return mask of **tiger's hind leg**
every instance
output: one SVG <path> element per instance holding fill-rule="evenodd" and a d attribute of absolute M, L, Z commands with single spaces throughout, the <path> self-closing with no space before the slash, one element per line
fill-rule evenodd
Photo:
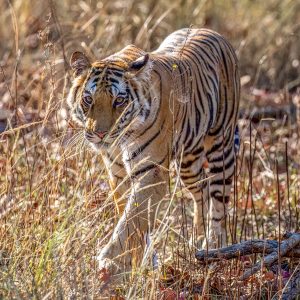
<path fill-rule="evenodd" d="M 190 193 L 193 199 L 194 207 L 193 227 L 194 231 L 192 236 L 190 242 L 197 245 L 200 240 L 203 239 L 205 232 L 205 225 L 207 217 L 208 210 L 207 193 L 207 186 L 206 175 L 203 168 L 203 165 L 206 160 L 204 150 L 203 148 L 199 148 L 196 153 L 192 153 L 186 154 L 183 157 L 180 168 L 180 176 L 185 186 Z"/>
<path fill-rule="evenodd" d="M 233 136 L 229 131 L 225 137 L 221 136 L 216 139 L 210 149 L 206 150 L 206 155 L 208 162 L 208 176 L 211 178 L 209 182 L 209 194 L 210 202 L 208 219 L 209 219 L 207 231 L 207 238 L 201 247 L 215 248 L 221 246 L 225 246 L 227 241 L 226 230 L 226 218 L 230 197 L 231 188 L 234 175 L 235 161 L 235 146 Z"/>

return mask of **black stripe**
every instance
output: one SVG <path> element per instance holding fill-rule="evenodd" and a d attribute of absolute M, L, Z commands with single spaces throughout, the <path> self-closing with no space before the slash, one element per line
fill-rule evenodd
<path fill-rule="evenodd" d="M 201 49 L 202 50 L 197 52 L 199 53 L 197 53 L 201 58 L 202 61 L 209 64 L 214 65 L 216 64 L 216 61 L 212 59 L 211 54 L 212 53 L 207 53 L 206 49 L 203 47 L 202 46 L 200 43 L 194 42 L 191 41 L 191 45 L 195 46 L 196 47 Z M 205 56 L 205 58 L 203 58 L 203 53 Z M 203 44 L 205 44 L 204 42 Z"/>
<path fill-rule="evenodd" d="M 225 179 L 222 179 L 211 182 L 211 186 L 214 185 L 220 185 L 222 186 L 227 185 L 231 185 L 232 183 L 232 178 L 233 174 L 232 173 L 229 177 L 228 175 L 228 178 L 224 180 Z"/>
<path fill-rule="evenodd" d="M 234 159 L 235 161 L 234 155 L 230 160 L 230 161 L 220 167 L 215 167 L 217 166 L 210 168 L 210 173 L 212 173 L 216 174 L 221 173 L 225 170 L 226 170 L 234 164 Z"/>
<path fill-rule="evenodd" d="M 119 84 L 119 80 L 116 79 L 112 77 L 108 78 L 108 79 L 110 82 Z"/>
<path fill-rule="evenodd" d="M 221 220 L 224 218 L 217 218 L 213 217 L 212 220 L 212 221 L 217 222 L 223 221 Z M 222 202 L 223 202 L 223 201 L 222 200 Z M 226 202 L 225 201 L 225 203 L 226 203 Z"/>
<path fill-rule="evenodd" d="M 221 99 L 221 94 L 220 97 L 221 100 L 223 105 L 222 114 L 223 117 L 221 123 L 219 119 L 219 127 L 215 127 L 210 133 L 214 135 L 218 135 L 221 134 L 221 130 L 228 127 L 226 126 L 229 124 L 225 124 L 225 120 L 227 116 L 228 101 L 227 97 L 228 98 L 226 86 L 223 86 L 224 94 L 224 95 Z M 220 112 L 218 112 L 218 120 L 220 117 Z"/>
<path fill-rule="evenodd" d="M 131 176 L 131 178 L 134 178 L 138 176 L 157 167 L 161 167 L 159 166 L 165 161 L 168 156 L 168 153 L 161 161 L 155 164 L 154 163 L 147 166 L 137 171 L 132 173 Z"/>
<path fill-rule="evenodd" d="M 188 141 L 186 142 L 185 143 L 185 149 L 189 149 L 192 145 L 193 142 L 196 143 L 195 136 L 194 137 L 194 132 L 192 131 L 191 135 Z"/>
<path fill-rule="evenodd" d="M 228 196 L 218 195 L 216 195 L 220 193 L 217 191 L 215 191 L 211 193 L 211 197 L 212 197 L 219 202 L 227 204 L 230 200 L 230 197 Z"/>
<path fill-rule="evenodd" d="M 196 160 L 189 160 L 185 162 L 181 162 L 181 168 L 186 169 L 190 168 L 191 166 L 195 161 Z"/>
<path fill-rule="evenodd" d="M 186 175 L 182 175 L 179 177 L 183 180 L 186 180 L 191 179 L 200 178 L 198 177 L 202 174 L 200 172 L 201 168 L 199 168 L 199 172 L 195 173 L 197 174 L 192 174 L 192 172 L 190 176 Z"/>
<path fill-rule="evenodd" d="M 121 76 L 122 78 L 124 74 L 122 74 L 124 73 L 120 71 L 115 69 L 110 69 L 110 71 L 113 71 L 111 73 L 116 76 L 121 78 Z"/>
<path fill-rule="evenodd" d="M 225 148 L 225 145 L 228 145 L 231 138 L 231 134 L 230 136 L 229 134 L 225 140 L 223 139 L 218 143 L 213 145 L 213 147 L 209 150 L 206 152 L 207 157 L 208 156 L 214 152 L 219 151 L 221 150 L 219 150 L 222 146 L 222 150 L 224 146 Z"/>
<path fill-rule="evenodd" d="M 229 78 L 229 72 L 226 59 L 222 48 L 220 46 L 220 50 L 222 58 L 224 65 L 225 70 L 227 78 L 226 78 L 228 82 Z"/>
<path fill-rule="evenodd" d="M 210 93 L 207 93 L 206 96 L 208 104 L 209 110 L 209 118 L 208 129 L 210 129 L 212 125 L 214 116 L 214 108 L 213 101 L 212 97 Z"/>
<path fill-rule="evenodd" d="M 161 103 L 161 99 L 156 99 L 159 100 L 159 106 L 154 117 L 154 119 L 152 123 L 146 128 L 143 131 L 138 137 L 140 137 L 144 135 L 156 122 L 158 115 L 160 111 Z M 160 78 L 160 93 L 159 93 L 161 96 L 162 92 L 162 82 L 160 74 L 158 72 L 154 71 Z"/>
<path fill-rule="evenodd" d="M 221 156 L 213 157 L 215 158 L 209 160 L 211 164 L 212 163 L 217 162 L 221 160 L 223 160 L 223 158 L 227 158 L 231 153 L 233 151 L 232 147 L 228 147 L 230 148 L 226 149 L 226 151 L 222 151 L 222 150 L 221 148 L 220 155 Z M 226 148 L 225 144 L 224 147 L 225 148 Z"/>
<path fill-rule="evenodd" d="M 195 72 L 196 80 L 197 101 L 198 99 L 203 113 L 205 110 L 201 97 L 201 91 L 203 91 L 202 89 L 200 92 L 199 87 L 198 81 L 197 79 L 199 78 L 201 82 L 201 87 L 203 87 L 202 77 L 201 76 L 202 72 L 199 68 L 201 64 L 200 61 L 199 57 L 196 56 L 193 51 L 191 51 L 187 48 L 186 50 L 185 48 L 185 55 L 192 61 L 194 65 L 197 70 L 197 72 Z M 196 102 L 196 99 L 195 100 Z M 198 135 L 198 132 L 197 133 Z"/>
<path fill-rule="evenodd" d="M 181 166 L 180 167 L 184 169 L 190 168 L 193 163 L 197 161 L 199 157 L 203 152 L 203 148 L 201 147 L 200 147 L 196 150 L 198 151 L 193 152 L 192 155 L 196 156 L 194 157 L 195 158 L 184 162 L 181 162 Z M 186 155 L 190 154 L 191 153 L 183 153 Z"/>
<path fill-rule="evenodd" d="M 198 148 L 194 151 L 192 151 L 192 155 L 198 155 L 202 154 L 202 153 L 204 149 L 203 147 L 200 147 Z"/>
<path fill-rule="evenodd" d="M 143 150 L 159 136 L 164 125 L 164 123 L 163 123 L 160 129 L 145 143 L 131 154 L 131 155 L 126 161 L 128 162 L 132 160 L 138 156 L 138 155 L 142 153 Z"/>

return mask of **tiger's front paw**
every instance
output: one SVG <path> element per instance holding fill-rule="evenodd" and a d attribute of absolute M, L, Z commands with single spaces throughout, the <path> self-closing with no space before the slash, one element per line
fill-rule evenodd
<path fill-rule="evenodd" d="M 111 259 L 99 256 L 97 257 L 98 265 L 98 269 L 103 273 L 110 274 L 110 276 L 116 274 L 120 271 L 120 266 Z"/>
<path fill-rule="evenodd" d="M 114 258 L 109 257 L 110 251 L 107 251 L 107 248 L 103 249 L 97 257 L 100 279 L 102 283 L 105 287 L 110 286 L 110 287 L 116 285 L 121 284 L 127 277 L 127 275 L 131 269 L 130 267 L 131 265 L 129 261 L 129 256 L 127 255 L 111 256 Z"/>
<path fill-rule="evenodd" d="M 226 233 L 225 231 L 217 235 L 215 232 L 210 232 L 207 237 L 208 238 L 204 238 L 204 240 L 202 244 L 202 248 L 203 250 L 210 249 L 215 249 L 224 247 L 227 245 L 226 240 Z"/>
<path fill-rule="evenodd" d="M 104 296 L 104 294 L 109 292 L 111 280 L 111 275 L 109 271 L 105 268 L 103 268 L 99 270 L 100 287 L 100 291 Z"/>
<path fill-rule="evenodd" d="M 100 290 L 102 294 L 108 293 L 114 289 L 117 285 L 121 284 L 124 278 L 124 276 L 122 272 L 121 274 L 121 269 L 113 260 L 106 258 L 101 258 L 97 258 L 98 262 L 99 272 L 100 286 Z"/>
<path fill-rule="evenodd" d="M 202 249 L 203 244 L 205 239 L 205 236 L 203 235 L 200 235 L 196 236 L 191 236 L 189 240 L 189 245 L 191 248 Z"/>
<path fill-rule="evenodd" d="M 218 244 L 217 239 L 211 238 L 204 238 L 204 240 L 203 240 L 201 248 L 204 250 L 208 249 L 209 250 L 218 248 Z"/>

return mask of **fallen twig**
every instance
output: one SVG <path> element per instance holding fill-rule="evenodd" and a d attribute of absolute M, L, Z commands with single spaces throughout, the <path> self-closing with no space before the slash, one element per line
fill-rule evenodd
<path fill-rule="evenodd" d="M 284 300 L 289 300 L 296 299 L 300 294 L 300 271 L 299 266 L 295 272 L 294 272 L 284 288 L 281 297 L 278 295 L 277 295 L 272 299 L 277 300 L 279 299 Z"/>
<path fill-rule="evenodd" d="M 244 280 L 248 278 L 253 274 L 260 270 L 262 266 L 270 267 L 273 264 L 278 260 L 279 256 L 283 256 L 289 252 L 291 250 L 297 245 L 300 243 L 300 233 L 294 233 L 287 239 L 283 241 L 277 249 L 274 249 L 274 252 L 271 253 L 265 257 L 264 258 L 261 262 L 256 263 L 251 269 L 245 271 L 243 275 L 242 275 L 240 279 Z"/>
<path fill-rule="evenodd" d="M 196 252 L 196 259 L 201 262 L 212 262 L 220 260 L 226 260 L 241 257 L 239 256 L 249 255 L 255 253 L 270 254 L 278 250 L 278 241 L 274 240 L 264 240 L 256 239 L 254 240 L 246 241 L 226 247 L 218 249 L 214 249 L 207 251 L 208 250 L 203 250 Z M 284 257 L 289 257 L 300 258 L 300 247 L 289 250 L 286 254 L 280 253 Z"/>
<path fill-rule="evenodd" d="M 246 270 L 240 278 L 241 281 L 249 278 L 249 277 L 260 270 L 264 267 L 270 267 L 279 260 L 279 257 L 300 258 L 300 233 L 288 233 L 283 236 L 284 240 L 279 244 L 279 242 L 275 240 L 265 240 L 257 239 L 243 242 L 219 249 L 196 251 L 196 259 L 201 262 L 208 263 L 214 262 L 220 260 L 227 260 L 257 253 L 259 253 L 266 256 L 259 262 L 258 262 L 252 267 Z M 296 299 L 296 297 L 300 295 L 300 272 L 298 265 L 292 276 L 283 290 L 282 296 L 281 294 L 279 299 L 287 300 Z M 278 299 L 279 295 L 273 299 Z"/>
<path fill-rule="evenodd" d="M 248 278 L 253 274 L 260 270 L 263 265 L 269 267 L 277 261 L 280 255 L 281 257 L 300 258 L 300 247 L 297 247 L 300 242 L 300 233 L 288 233 L 284 235 L 287 239 L 281 242 L 280 247 L 278 241 L 274 240 L 260 240 L 258 239 L 244 242 L 219 249 L 207 250 L 209 251 L 204 250 L 196 252 L 196 259 L 199 261 L 208 263 L 224 259 L 226 260 L 240 257 L 241 256 L 249 255 L 255 253 L 267 254 L 262 261 L 257 263 L 250 269 L 246 270 L 240 279 L 244 280 Z"/>

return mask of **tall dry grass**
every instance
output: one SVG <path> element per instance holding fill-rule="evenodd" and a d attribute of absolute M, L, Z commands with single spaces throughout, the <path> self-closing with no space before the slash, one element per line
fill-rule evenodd
<path fill-rule="evenodd" d="M 106 242 L 115 221 L 114 210 L 101 160 L 86 147 L 79 130 L 69 127 L 65 100 L 71 78 L 68 63 L 69 55 L 75 50 L 82 50 L 94 59 L 104 57 L 132 42 L 147 50 L 155 49 L 168 33 L 185 26 L 209 27 L 223 33 L 234 45 L 240 58 L 242 78 L 244 84 L 242 106 L 252 112 L 256 106 L 271 106 L 300 102 L 296 89 L 299 85 L 299 60 L 300 2 L 287 0 L 253 1 L 248 0 L 234 1 L 196 1 L 192 0 L 138 1 L 41 1 L 1 0 L 0 5 L 0 65 L 0 129 L 5 130 L 0 136 L 0 297 L 7 299 L 74 299 L 103 297 L 100 291 L 95 258 L 98 249 Z M 254 124 L 243 118 L 240 123 L 243 146 L 240 152 L 240 166 L 237 171 L 228 223 L 229 242 L 258 237 L 279 237 L 279 230 L 299 230 L 299 129 L 296 120 L 286 115 L 275 120 L 267 120 Z M 162 289 L 168 284 L 178 294 L 186 292 L 194 295 L 198 289 L 200 294 L 236 300 L 242 295 L 258 299 L 269 299 L 276 289 L 276 281 L 267 281 L 263 272 L 255 280 L 238 285 L 237 274 L 246 266 L 243 261 L 221 265 L 212 273 L 207 267 L 199 267 L 194 260 L 194 249 L 187 245 L 185 233 L 191 234 L 192 208 L 175 174 L 172 184 L 172 193 L 161 204 L 165 209 L 158 217 L 158 227 L 153 237 L 161 259 L 167 265 L 161 273 L 152 272 L 147 260 L 133 275 L 132 281 L 120 286 L 119 293 L 129 299 L 160 299 Z M 263 87 L 282 92 L 272 93 L 256 89 Z M 278 205 L 282 207 L 278 218 Z M 177 274 L 173 269 L 181 269 Z"/>

